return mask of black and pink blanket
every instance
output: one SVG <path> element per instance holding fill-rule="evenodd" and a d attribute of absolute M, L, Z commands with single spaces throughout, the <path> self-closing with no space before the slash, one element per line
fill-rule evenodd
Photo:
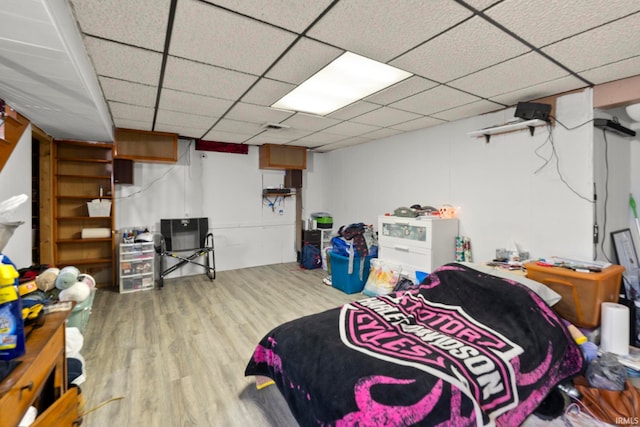
<path fill-rule="evenodd" d="M 558 382 L 579 372 L 583 365 L 582 354 L 557 315 L 533 292 L 516 282 L 485 274 L 458 264 L 450 264 L 437 269 L 415 290 L 361 300 L 330 310 L 298 319 L 276 327 L 259 342 L 244 374 L 265 376 L 273 379 L 301 426 L 325 426 L 494 425 L 513 426 L 521 424 Z"/>

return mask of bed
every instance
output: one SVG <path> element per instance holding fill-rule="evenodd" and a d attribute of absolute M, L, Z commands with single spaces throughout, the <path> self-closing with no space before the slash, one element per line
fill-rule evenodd
<path fill-rule="evenodd" d="M 258 344 L 246 367 L 245 376 L 256 376 L 257 385 L 273 380 L 284 397 L 293 415 L 301 426 L 319 426 L 496 425 L 511 426 L 520 425 L 536 408 L 557 383 L 580 372 L 584 363 L 583 356 L 562 322 L 540 295 L 518 281 L 486 273 L 462 264 L 454 263 L 439 267 L 415 289 L 361 300 L 285 323 L 269 331 Z"/>

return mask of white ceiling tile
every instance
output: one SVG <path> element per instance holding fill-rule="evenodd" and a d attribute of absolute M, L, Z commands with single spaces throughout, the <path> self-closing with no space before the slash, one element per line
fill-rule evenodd
<path fill-rule="evenodd" d="M 515 105 L 519 102 L 525 102 L 565 92 L 580 88 L 585 87 L 585 83 L 578 79 L 572 76 L 566 76 L 561 78 L 528 87 L 511 92 L 492 97 L 491 100 L 506 105 Z"/>
<path fill-rule="evenodd" d="M 477 101 L 447 110 L 432 114 L 432 117 L 448 121 L 453 121 L 464 118 L 484 114 L 486 113 L 503 109 L 506 106 L 485 100 Z"/>
<path fill-rule="evenodd" d="M 452 29 L 394 60 L 390 64 L 397 67 L 429 79 L 444 83 L 494 64 L 524 53 L 531 49 L 481 18 L 475 17 Z M 500 48 L 487 48 L 493 46 Z"/>
<path fill-rule="evenodd" d="M 152 131 L 152 121 L 139 121 L 123 118 L 114 118 L 114 123 L 115 127 L 126 129 L 135 129 L 139 130 Z"/>
<path fill-rule="evenodd" d="M 312 1 L 286 0 L 263 2 L 257 8 L 255 0 L 216 0 L 215 3 L 220 6 L 224 7 L 255 18 L 259 20 L 297 32 L 301 32 L 309 26 L 313 21 L 331 2 L 331 0 L 316 0 Z"/>
<path fill-rule="evenodd" d="M 281 82 L 265 78 L 261 78 L 242 99 L 243 102 L 267 106 L 273 105 L 278 100 L 292 90 L 295 86 L 291 84 Z"/>
<path fill-rule="evenodd" d="M 251 85 L 256 80 L 255 76 L 191 61 L 173 57 L 168 57 L 164 79 L 164 87 L 172 89 L 220 98 L 233 100 L 242 95 Z"/>
<path fill-rule="evenodd" d="M 640 73 L 640 56 L 636 56 L 636 57 L 610 64 L 582 72 L 579 74 L 589 81 L 595 84 L 600 84 L 637 75 Z"/>
<path fill-rule="evenodd" d="M 233 103 L 232 101 L 210 96 L 206 96 L 180 91 L 164 88 L 161 93 L 160 99 L 159 108 L 167 110 L 176 111 L 212 117 L 220 117 L 230 108 Z"/>
<path fill-rule="evenodd" d="M 233 106 L 233 108 L 226 114 L 225 118 L 243 121 L 263 124 L 269 122 L 273 122 L 278 123 L 295 113 L 278 110 L 263 106 L 239 102 Z"/>
<path fill-rule="evenodd" d="M 254 135 L 263 132 L 264 128 L 260 124 L 227 119 L 221 119 L 216 125 L 214 129 L 226 132 L 229 132 L 247 135 Z"/>
<path fill-rule="evenodd" d="M 296 38 L 294 34 L 254 20 L 230 12 L 206 3 L 188 0 L 178 2 L 169 52 L 172 55 L 226 68 L 259 75 L 263 74 Z M 215 30 L 211 31 L 211 26 L 215 24 Z"/>
<path fill-rule="evenodd" d="M 542 50 L 576 72 L 583 71 L 637 56 L 640 52 L 640 37 L 638 37 L 638 29 L 640 25 L 640 13 L 638 13 L 609 25 L 586 32 L 546 47 Z"/>
<path fill-rule="evenodd" d="M 212 127 L 217 120 L 217 118 L 179 112 L 159 109 L 157 112 L 156 121 L 156 128 L 158 124 L 182 126 L 184 127 L 195 128 L 206 130 Z"/>
<path fill-rule="evenodd" d="M 339 141 L 345 139 L 345 135 L 343 135 L 327 132 L 318 132 L 298 139 L 295 143 L 303 143 L 307 146 L 314 146 L 323 145 Z"/>
<path fill-rule="evenodd" d="M 160 71 L 162 60 L 162 54 L 153 52 L 144 49 L 132 47 L 91 37 L 85 37 L 85 44 L 96 71 L 99 76 L 104 76 L 151 85 L 157 85 L 159 81 Z M 146 64 L 142 68 L 140 64 Z"/>
<path fill-rule="evenodd" d="M 270 70 L 265 76 L 273 79 L 295 84 L 299 84 L 317 72 L 343 53 L 344 51 L 310 39 L 302 37 Z"/>
<path fill-rule="evenodd" d="M 99 80 L 105 96 L 108 101 L 115 101 L 123 103 L 148 107 L 155 107 L 157 91 L 157 86 L 146 85 L 107 77 L 100 77 Z"/>
<path fill-rule="evenodd" d="M 505 0 L 465 0 L 465 4 L 466 3 L 478 10 L 483 10 L 492 5 L 496 3 L 499 3 Z"/>
<path fill-rule="evenodd" d="M 190 127 L 177 124 L 170 124 L 156 123 L 153 131 L 160 132 L 164 132 L 177 133 L 181 137 L 185 137 L 197 139 L 201 138 L 203 134 L 207 132 L 208 128 L 206 129 Z"/>
<path fill-rule="evenodd" d="M 291 143 L 297 139 L 294 135 L 285 133 L 265 131 L 265 132 L 259 134 L 254 136 L 246 141 L 249 144 L 259 143 L 260 145 L 268 143 L 272 143 L 281 145 Z"/>
<path fill-rule="evenodd" d="M 364 143 L 371 142 L 371 139 L 360 137 L 352 137 L 350 138 L 344 139 L 335 143 L 329 144 L 326 146 L 319 147 L 318 151 L 322 151 L 335 150 L 352 146 L 359 145 Z"/>
<path fill-rule="evenodd" d="M 372 111 L 359 116 L 353 119 L 354 122 L 386 127 L 412 120 L 423 116 L 417 114 L 388 107 L 382 107 L 373 111 Z"/>
<path fill-rule="evenodd" d="M 100 1 L 70 0 L 77 18 L 84 33 L 103 38 L 110 39 L 135 46 L 139 46 L 158 51 L 163 51 L 166 36 L 170 5 L 170 0 Z"/>
<path fill-rule="evenodd" d="M 402 131 L 390 128 L 382 128 L 375 131 L 364 134 L 363 133 L 363 137 L 369 138 L 373 140 L 380 139 L 395 135 L 402 133 Z"/>
<path fill-rule="evenodd" d="M 138 106 L 116 102 L 110 102 L 108 103 L 114 119 L 118 118 L 122 118 L 130 120 L 145 122 L 145 123 L 153 121 L 154 109 L 146 107 Z"/>
<path fill-rule="evenodd" d="M 225 142 L 236 143 L 243 143 L 253 135 L 240 134 L 231 132 L 227 132 L 214 129 L 208 132 L 203 139 L 209 141 Z"/>
<path fill-rule="evenodd" d="M 454 2 L 434 1 L 429 2 L 429 7 L 425 7 L 423 0 L 353 0 L 339 2 L 307 33 L 310 37 L 382 62 L 387 62 L 400 54 L 432 37 L 470 16 L 471 12 Z"/>
<path fill-rule="evenodd" d="M 445 123 L 445 121 L 430 117 L 425 117 L 396 125 L 391 128 L 407 132 L 426 128 L 438 125 L 439 124 Z"/>
<path fill-rule="evenodd" d="M 380 126 L 374 126 L 363 124 L 345 121 L 329 128 L 325 130 L 329 133 L 333 133 L 341 135 L 350 136 L 355 136 L 366 133 L 374 131 L 380 128 Z"/>
<path fill-rule="evenodd" d="M 327 117 L 332 118 L 344 120 L 348 120 L 354 117 L 359 116 L 367 112 L 380 108 L 380 105 L 364 101 L 357 101 L 332 113 L 327 115 Z"/>
<path fill-rule="evenodd" d="M 296 113 L 296 114 L 285 120 L 282 123 L 292 128 L 313 131 L 318 131 L 329 127 L 339 123 L 341 120 L 325 117 L 305 114 L 303 113 Z"/>
<path fill-rule="evenodd" d="M 541 47 L 593 28 L 626 15 L 633 11 L 640 11 L 640 3 L 636 0 L 618 0 L 614 1 L 604 0 L 547 0 L 542 4 L 528 0 L 507 0 L 488 10 L 486 14 L 524 39 L 535 46 Z"/>
<path fill-rule="evenodd" d="M 450 82 L 450 86 L 476 94 L 480 97 L 489 98 L 505 93 L 510 92 L 544 82 L 557 79 L 568 74 L 565 70 L 548 60 L 538 53 L 532 52 L 499 64 L 454 81 Z"/>
<path fill-rule="evenodd" d="M 428 80 L 418 76 L 412 76 L 392 86 L 367 97 L 363 100 L 383 105 L 387 105 L 391 103 L 437 86 L 438 83 Z"/>
<path fill-rule="evenodd" d="M 479 100 L 474 96 L 446 86 L 439 86 L 391 104 L 390 107 L 425 115 L 449 109 L 459 105 L 467 104 Z"/>

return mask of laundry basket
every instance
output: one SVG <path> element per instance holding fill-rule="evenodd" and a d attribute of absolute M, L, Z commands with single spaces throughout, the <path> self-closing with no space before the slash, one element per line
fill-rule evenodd
<path fill-rule="evenodd" d="M 76 305 L 67 319 L 67 327 L 77 327 L 83 335 L 86 328 L 91 312 L 92 306 L 96 293 L 96 289 L 92 289 L 90 295 L 83 301 L 77 304 Z"/>
<path fill-rule="evenodd" d="M 95 199 L 90 202 L 87 202 L 88 211 L 90 217 L 103 217 L 110 216 L 111 206 L 111 201 L 109 200 Z"/>

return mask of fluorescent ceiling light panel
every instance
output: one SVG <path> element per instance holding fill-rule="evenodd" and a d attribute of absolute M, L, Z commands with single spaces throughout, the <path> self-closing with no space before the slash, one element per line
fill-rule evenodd
<path fill-rule="evenodd" d="M 405 79 L 413 74 L 350 52 L 346 52 L 271 106 L 274 108 L 323 115 L 325 115 Z"/>

